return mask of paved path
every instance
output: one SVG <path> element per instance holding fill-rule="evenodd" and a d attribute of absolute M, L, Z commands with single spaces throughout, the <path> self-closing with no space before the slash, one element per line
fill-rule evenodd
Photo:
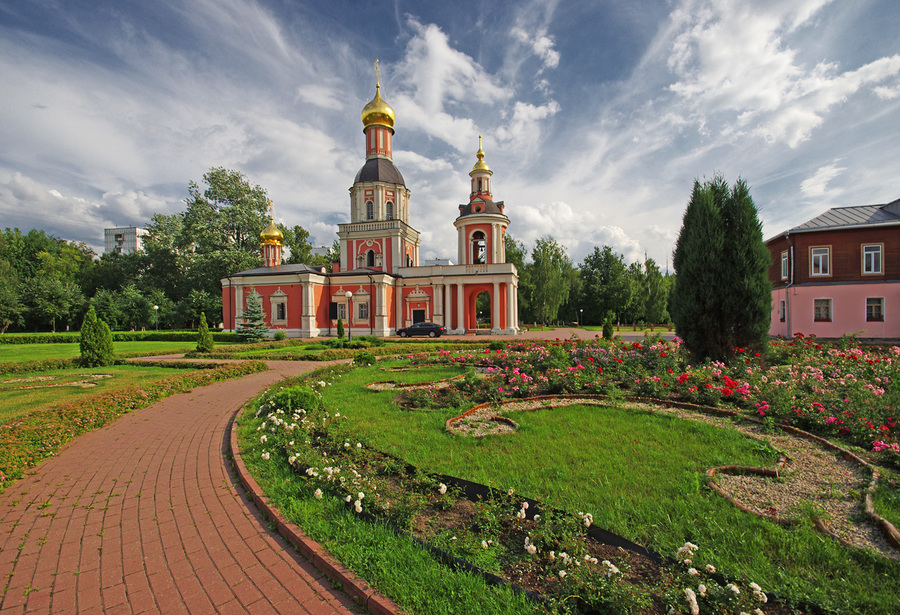
<path fill-rule="evenodd" d="M 304 362 L 270 362 L 270 371 L 230 380 L 176 395 L 126 415 L 102 429 L 79 436 L 30 475 L 9 487 L 0 497 L 0 612 L 5 613 L 316 613 L 352 613 L 353 603 L 271 530 L 239 488 L 225 456 L 229 422 L 234 412 L 259 390 L 289 375 L 296 375 L 323 365 Z"/>

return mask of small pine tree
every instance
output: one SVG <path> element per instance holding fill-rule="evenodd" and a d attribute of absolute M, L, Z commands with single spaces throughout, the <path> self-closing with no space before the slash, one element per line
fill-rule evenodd
<path fill-rule="evenodd" d="M 614 330 L 611 315 L 607 315 L 603 325 L 602 332 L 603 338 L 609 340 L 613 339 L 614 335 Z"/>
<path fill-rule="evenodd" d="M 205 353 L 209 353 L 213 351 L 214 343 L 211 332 L 209 330 L 205 316 L 205 312 L 201 312 L 200 318 L 198 339 L 196 349 L 198 352 Z"/>
<path fill-rule="evenodd" d="M 338 339 L 343 339 L 345 334 L 343 320 L 342 318 L 338 318 L 337 325 L 337 333 Z"/>
<path fill-rule="evenodd" d="M 80 364 L 85 367 L 106 366 L 112 364 L 115 359 L 114 355 L 112 335 L 108 326 L 104 321 L 97 318 L 94 307 L 91 306 L 86 314 L 81 328 L 80 343 Z"/>
<path fill-rule="evenodd" d="M 260 301 L 255 293 L 251 293 L 247 299 L 247 304 L 243 314 L 244 322 L 240 323 L 237 330 L 236 335 L 240 340 L 247 342 L 254 342 L 268 336 L 269 330 L 264 321 L 264 315 Z"/>

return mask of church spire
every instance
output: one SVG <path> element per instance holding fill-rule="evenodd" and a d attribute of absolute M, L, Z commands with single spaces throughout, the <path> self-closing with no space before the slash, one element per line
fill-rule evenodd
<path fill-rule="evenodd" d="M 477 160 L 472 170 L 469 174 L 471 178 L 471 191 L 470 198 L 479 197 L 488 200 L 492 200 L 490 185 L 490 176 L 493 174 L 488 165 L 484 161 L 485 154 L 482 147 L 482 138 L 479 134 L 479 146 L 476 154 Z"/>

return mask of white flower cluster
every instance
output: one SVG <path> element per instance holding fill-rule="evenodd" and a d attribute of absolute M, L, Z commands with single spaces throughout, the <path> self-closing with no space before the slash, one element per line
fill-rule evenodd
<path fill-rule="evenodd" d="M 696 594 L 691 588 L 684 589 L 685 597 L 687 601 L 690 611 L 691 615 L 699 615 L 700 612 Z"/>
<path fill-rule="evenodd" d="M 523 502 L 520 510 L 517 512 L 516 517 L 524 520 L 526 517 L 526 511 L 529 507 L 529 506 L 528 502 Z"/>
<path fill-rule="evenodd" d="M 615 575 L 622 575 L 621 571 L 617 567 L 607 560 L 603 560 L 602 564 L 605 569 L 605 573 L 607 577 L 611 577 Z M 590 562 L 596 564 L 597 561 L 596 558 L 591 558 Z"/>
<path fill-rule="evenodd" d="M 447 491 L 447 487 L 444 483 L 440 483 L 438 487 L 438 491 L 440 495 L 444 495 Z"/>
<path fill-rule="evenodd" d="M 530 537 L 525 537 L 525 548 L 526 552 L 530 555 L 535 555 L 537 552 L 537 546 L 530 542 Z"/>
<path fill-rule="evenodd" d="M 762 592 L 762 590 L 760 586 L 754 582 L 752 582 L 748 585 L 753 592 L 755 598 L 764 604 L 767 603 L 767 598 L 766 594 Z"/>
<path fill-rule="evenodd" d="M 692 556 L 699 548 L 698 546 L 690 542 L 686 542 L 681 548 L 679 548 L 676 555 L 677 559 L 685 563 L 690 563 L 690 559 L 687 559 Z"/>
<path fill-rule="evenodd" d="M 591 513 L 587 513 L 579 512 L 578 514 L 582 521 L 585 527 L 588 528 L 593 524 L 593 517 Z"/>

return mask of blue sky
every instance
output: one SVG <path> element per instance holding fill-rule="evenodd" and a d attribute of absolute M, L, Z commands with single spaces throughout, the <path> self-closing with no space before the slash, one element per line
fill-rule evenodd
<path fill-rule="evenodd" d="M 349 186 L 365 158 L 360 111 L 374 94 L 374 60 L 380 59 L 383 96 L 396 110 L 395 161 L 411 190 L 411 224 L 422 233 L 421 256 L 455 258 L 457 204 L 466 202 L 479 134 L 493 175 L 494 198 L 505 201 L 512 235 L 530 247 L 539 236 L 553 235 L 578 264 L 594 246 L 609 245 L 631 262 L 648 255 L 664 267 L 674 247 L 693 180 L 721 173 L 731 182 L 741 175 L 749 184 L 768 238 L 831 207 L 889 202 L 900 197 L 900 3 L 895 0 L 684 0 L 463 2 L 240 0 L 30 0 L 0 0 L 0 227 L 35 228 L 102 248 L 103 227 L 146 224 L 153 212 L 182 212 L 188 183 L 215 165 L 238 170 L 269 191 L 278 221 L 307 228 L 318 245 L 331 245 L 339 223 L 349 221 Z"/>

